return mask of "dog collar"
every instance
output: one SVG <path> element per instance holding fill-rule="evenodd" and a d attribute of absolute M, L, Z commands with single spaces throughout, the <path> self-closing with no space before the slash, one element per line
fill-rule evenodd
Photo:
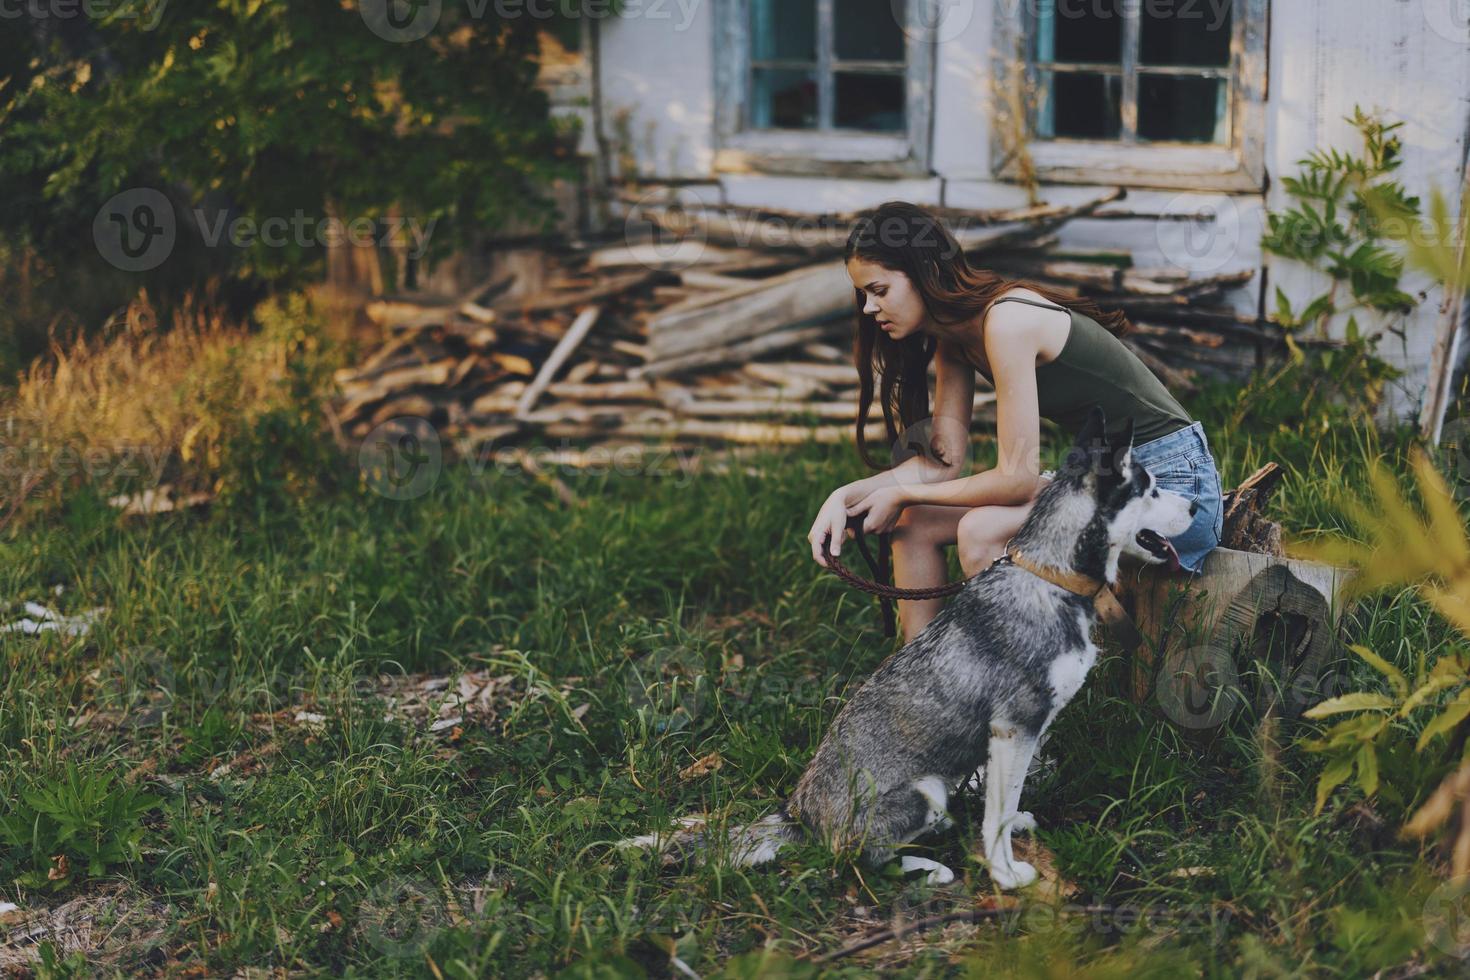
<path fill-rule="evenodd" d="M 1142 638 L 1133 621 L 1105 581 L 1073 571 L 1065 571 L 1033 561 L 1017 550 L 1009 549 L 1001 560 L 1015 565 L 1044 580 L 1077 596 L 1091 599 L 1095 611 L 1107 626 L 1112 636 L 1126 652 L 1132 653 L 1142 644 Z"/>

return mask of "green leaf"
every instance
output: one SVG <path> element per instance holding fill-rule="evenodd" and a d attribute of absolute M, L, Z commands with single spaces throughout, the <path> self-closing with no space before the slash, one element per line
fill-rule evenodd
<path fill-rule="evenodd" d="M 1385 710 L 1395 707 L 1395 701 L 1386 695 L 1368 692 L 1356 692 L 1327 700 L 1307 710 L 1305 716 L 1311 718 L 1320 718 L 1347 711 Z"/>
<path fill-rule="evenodd" d="M 1326 801 L 1334 789 L 1343 783 L 1351 776 L 1354 766 L 1354 755 L 1344 755 L 1328 764 L 1318 781 L 1314 814 L 1319 814 L 1323 808 Z"/>
<path fill-rule="evenodd" d="M 1366 796 L 1372 797 L 1377 791 L 1379 779 L 1378 761 L 1375 746 L 1371 743 L 1364 743 L 1358 753 L 1356 764 L 1358 773 L 1358 784 Z"/>

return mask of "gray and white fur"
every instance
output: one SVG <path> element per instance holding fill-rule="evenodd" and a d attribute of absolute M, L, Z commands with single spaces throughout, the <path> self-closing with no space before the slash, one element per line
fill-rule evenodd
<path fill-rule="evenodd" d="M 1003 560 L 971 579 L 918 636 L 882 662 L 836 717 L 789 798 L 777 813 L 721 837 L 693 828 L 625 840 L 621 846 L 660 848 L 668 861 L 688 857 L 703 861 L 711 849 L 725 850 L 730 862 L 745 866 L 773 859 L 781 845 L 807 833 L 839 850 L 858 850 L 875 865 L 890 861 L 898 847 L 947 824 L 948 795 L 977 775 L 984 781 L 983 851 L 993 881 L 1003 889 L 1022 887 L 1037 879 L 1035 868 L 1012 857 L 1010 833 L 1035 826 L 1029 815 L 1017 810 L 1023 782 L 1041 735 L 1081 686 L 1098 653 L 1089 636 L 1095 615 L 1092 602 Z M 1108 443 L 1101 409 L 1094 410 L 1061 472 L 1042 491 L 1011 545 L 1034 563 L 1112 583 L 1116 579 L 1120 554 L 1125 551 L 1152 564 L 1172 556 L 1167 540 L 1189 528 L 1194 508 L 1186 497 L 1157 489 L 1153 476 L 1132 461 L 1132 421 L 1119 441 Z M 954 873 L 938 862 L 905 855 L 903 870 L 928 870 L 930 882 L 947 883 Z"/>

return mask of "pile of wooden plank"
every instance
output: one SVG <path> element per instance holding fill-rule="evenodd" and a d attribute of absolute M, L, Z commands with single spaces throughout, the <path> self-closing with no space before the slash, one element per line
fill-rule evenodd
<path fill-rule="evenodd" d="M 459 452 L 550 441 L 611 446 L 653 443 L 688 446 L 853 441 L 858 381 L 851 355 L 854 291 L 839 257 L 854 215 L 804 216 L 744 209 L 703 210 L 644 206 L 640 217 L 654 233 L 648 240 L 567 248 L 545 255 L 549 273 L 533 295 L 520 294 L 513 279 L 483 282 L 453 301 L 409 297 L 378 299 L 366 311 L 384 338 L 381 346 L 356 367 L 338 373 L 340 392 L 329 413 L 341 439 L 361 439 L 381 424 L 406 417 L 424 417 Z M 1078 206 L 989 213 L 946 212 L 972 263 L 1037 280 L 1127 311 L 1139 328 L 1128 343 L 1172 387 L 1189 389 L 1196 373 L 1241 373 L 1255 364 L 1263 349 L 1281 345 L 1280 330 L 1224 306 L 1223 293 L 1246 283 L 1249 272 L 1194 280 L 1172 272 L 1135 269 L 1118 252 L 1083 256 L 1058 252 L 1054 234 L 1062 224 L 1121 197 L 1121 190 Z M 993 423 L 993 395 L 979 378 L 974 425 L 981 430 Z M 868 434 L 875 445 L 886 441 L 876 405 Z"/>

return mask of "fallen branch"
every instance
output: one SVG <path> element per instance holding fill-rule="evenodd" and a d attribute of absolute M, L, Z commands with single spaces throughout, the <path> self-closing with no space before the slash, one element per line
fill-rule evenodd
<path fill-rule="evenodd" d="M 549 385 L 555 375 L 587 335 L 599 317 L 602 309 L 598 306 L 590 306 L 580 313 L 565 336 L 560 340 L 516 405 L 514 415 L 519 418 L 524 418 L 536 401 Z"/>

